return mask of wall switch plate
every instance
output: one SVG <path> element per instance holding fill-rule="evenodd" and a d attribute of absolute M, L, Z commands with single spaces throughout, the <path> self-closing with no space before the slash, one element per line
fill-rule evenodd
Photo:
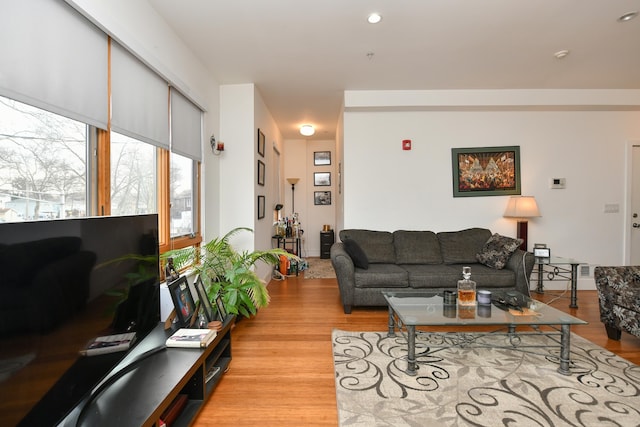
<path fill-rule="evenodd" d="M 564 189 L 566 186 L 566 179 L 564 178 L 551 178 L 550 181 L 550 188 L 553 189 Z"/>

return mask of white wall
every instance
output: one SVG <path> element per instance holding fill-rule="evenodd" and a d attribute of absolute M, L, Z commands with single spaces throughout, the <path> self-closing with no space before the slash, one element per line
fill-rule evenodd
<path fill-rule="evenodd" d="M 301 139 L 297 140 L 285 140 L 286 157 L 284 183 L 285 191 L 284 216 L 292 217 L 292 193 L 291 186 L 285 178 L 299 178 L 300 180 L 295 186 L 294 196 L 295 210 L 298 214 L 304 233 L 302 239 L 302 257 L 320 257 L 320 232 L 325 224 L 329 225 L 334 230 L 336 226 L 336 198 L 338 194 L 338 183 L 336 153 L 334 140 L 322 140 Z M 314 205 L 314 191 L 331 191 L 332 205 Z M 314 186 L 314 172 L 331 172 L 331 186 Z M 329 151 L 331 155 L 331 164 L 324 166 L 314 166 L 314 152 Z"/>
<path fill-rule="evenodd" d="M 225 145 L 225 150 L 219 157 L 220 190 L 221 198 L 219 208 L 216 213 L 220 218 L 220 230 L 223 235 L 237 227 L 247 227 L 253 229 L 255 233 L 241 233 L 231 241 L 237 250 L 264 250 L 272 247 L 273 225 L 273 207 L 281 198 L 273 181 L 272 168 L 278 168 L 273 150 L 274 145 L 282 151 L 282 137 L 266 105 L 254 84 L 238 84 L 236 85 L 222 85 L 220 89 L 220 125 L 221 129 L 220 136 Z M 257 132 L 258 128 L 265 134 L 265 157 L 260 156 L 257 151 Z M 265 163 L 265 186 L 257 185 L 257 169 L 258 159 Z M 265 195 L 265 218 L 257 219 L 257 195 Z M 264 264 L 259 264 L 257 273 L 267 282 L 271 276 L 271 268 Z"/>
<path fill-rule="evenodd" d="M 515 221 L 501 217 L 507 204 L 507 196 L 453 198 L 451 148 L 519 145 L 521 154 L 522 194 L 536 196 L 542 216 L 529 221 L 529 243 L 542 242 L 551 247 L 554 254 L 573 258 L 590 265 L 622 264 L 624 260 L 623 248 L 626 174 L 626 141 L 640 137 L 640 111 L 597 111 L 591 99 L 589 108 L 574 107 L 525 109 L 522 102 L 509 107 L 476 109 L 431 106 L 427 109 L 400 109 L 395 105 L 384 111 L 385 92 L 377 94 L 375 112 L 361 105 L 350 109 L 347 103 L 344 121 L 344 228 L 368 228 L 382 230 L 408 229 L 446 231 L 478 226 L 506 235 L 515 236 Z M 566 190 L 549 189 L 549 178 L 566 178 Z M 604 213 L 604 204 L 620 205 L 620 213 Z M 593 288 L 593 279 L 586 277 L 578 284 L 582 288 Z M 402 139 L 412 139 L 412 151 L 402 151 Z M 486 93 L 488 102 L 501 95 Z"/>

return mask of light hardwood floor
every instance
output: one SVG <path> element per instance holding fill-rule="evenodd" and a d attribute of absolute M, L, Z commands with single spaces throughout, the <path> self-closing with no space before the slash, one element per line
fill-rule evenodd
<path fill-rule="evenodd" d="M 240 320 L 233 331 L 231 366 L 195 421 L 196 426 L 258 426 L 262 427 L 305 426 L 337 426 L 337 418 L 331 338 L 333 328 L 356 331 L 385 331 L 387 326 L 387 308 L 355 308 L 350 315 L 343 314 L 336 279 L 304 279 L 302 275 L 297 278 L 289 278 L 284 281 L 272 281 L 269 285 L 271 303 L 254 318 Z M 559 299 L 551 305 L 589 322 L 588 325 L 572 327 L 572 331 L 635 363 L 640 365 L 640 339 L 625 333 L 620 341 L 608 340 L 599 316 L 596 291 L 578 291 L 578 309 L 569 309 L 569 299 Z M 532 293 L 533 297 L 547 302 L 554 297 L 550 291 L 543 294 Z"/>

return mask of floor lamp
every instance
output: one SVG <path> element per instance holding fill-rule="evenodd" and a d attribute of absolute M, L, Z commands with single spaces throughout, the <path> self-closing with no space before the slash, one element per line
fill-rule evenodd
<path fill-rule="evenodd" d="M 299 180 L 299 178 L 287 178 L 287 181 L 291 184 L 292 194 L 292 217 L 295 213 L 294 195 L 295 187 L 296 184 Z"/>
<path fill-rule="evenodd" d="M 512 196 L 509 200 L 508 204 L 503 216 L 509 218 L 517 218 L 517 238 L 524 240 L 519 249 L 526 251 L 528 250 L 527 240 L 528 230 L 528 223 L 526 219 L 541 216 L 535 199 L 533 196 Z"/>

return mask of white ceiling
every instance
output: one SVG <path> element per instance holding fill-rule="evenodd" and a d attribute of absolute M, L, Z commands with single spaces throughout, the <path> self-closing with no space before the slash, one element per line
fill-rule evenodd
<path fill-rule="evenodd" d="M 344 90 L 428 89 L 536 89 L 541 88 L 592 89 L 640 89 L 640 17 L 622 24 L 616 19 L 626 13 L 640 10 L 639 0 L 248 0 L 147 0 L 201 60 L 220 84 L 255 83 L 286 140 L 300 138 L 298 127 L 308 122 L 317 128 L 316 139 L 334 139 Z M 366 17 L 374 10 L 384 17 L 378 25 L 367 24 Z M 566 58 L 558 61 L 553 54 L 564 49 L 571 51 Z"/>

